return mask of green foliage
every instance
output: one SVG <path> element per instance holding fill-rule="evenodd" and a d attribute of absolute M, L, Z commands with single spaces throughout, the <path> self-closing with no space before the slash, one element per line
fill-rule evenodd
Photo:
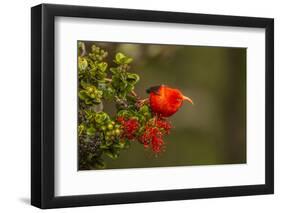
<path fill-rule="evenodd" d="M 132 62 L 133 60 L 133 59 L 129 57 L 124 55 L 124 54 L 119 52 L 119 54 L 118 52 L 115 56 L 115 58 L 114 62 L 120 65 L 123 64 L 128 64 Z"/>
<path fill-rule="evenodd" d="M 129 148 L 131 142 L 123 137 L 123 130 L 120 123 L 116 122 L 119 115 L 128 118 L 134 118 L 145 124 L 145 120 L 151 119 L 151 113 L 147 105 L 138 106 L 139 99 L 134 93 L 135 86 L 140 79 L 137 74 L 128 72 L 130 68 L 129 64 L 134 60 L 120 52 L 116 54 L 113 61 L 115 65 L 111 68 L 105 60 L 108 54 L 106 51 L 95 45 L 91 46 L 90 51 L 86 51 L 86 45 L 82 42 L 78 42 L 78 72 L 79 86 L 78 90 L 79 104 L 78 118 L 79 156 L 79 169 L 102 169 L 106 167 L 103 159 L 107 157 L 114 159 L 118 158 L 122 150 Z M 111 101 L 116 105 L 117 111 L 116 116 L 110 117 L 102 108 L 104 99 Z"/>

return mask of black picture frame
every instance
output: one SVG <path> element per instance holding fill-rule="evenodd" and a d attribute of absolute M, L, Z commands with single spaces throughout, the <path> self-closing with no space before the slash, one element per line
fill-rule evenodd
<path fill-rule="evenodd" d="M 49 4 L 42 4 L 31 8 L 31 111 L 31 200 L 31 204 L 37 207 L 45 209 L 50 208 L 70 207 L 113 204 L 147 202 L 219 197 L 270 194 L 274 193 L 274 82 L 274 20 L 269 18 L 245 17 L 201 14 L 139 10 L 78 6 L 57 5 Z M 235 186 L 215 187 L 211 188 L 185 189 L 121 193 L 64 196 L 56 197 L 54 194 L 55 185 L 54 156 L 55 110 L 54 106 L 55 102 L 54 67 L 55 52 L 54 41 L 54 21 L 57 16 L 69 17 L 92 18 L 154 22 L 191 24 L 244 27 L 257 28 L 264 28 L 266 33 L 265 61 L 266 105 L 265 168 L 265 184 L 257 185 Z"/>

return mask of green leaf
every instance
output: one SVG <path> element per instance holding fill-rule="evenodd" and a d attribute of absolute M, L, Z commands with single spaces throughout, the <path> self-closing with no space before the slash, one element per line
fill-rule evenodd
<path fill-rule="evenodd" d="M 122 64 L 122 62 L 126 57 L 124 54 L 119 52 L 119 54 L 118 52 L 115 56 L 115 62 L 118 64 Z"/>
<path fill-rule="evenodd" d="M 80 83 L 81 86 L 85 89 L 90 86 L 90 85 L 83 80 L 81 80 Z"/>
<path fill-rule="evenodd" d="M 78 95 L 81 100 L 86 100 L 88 96 L 87 92 L 84 90 L 80 90 L 82 91 L 79 91 Z"/>
<path fill-rule="evenodd" d="M 85 104 L 90 105 L 92 104 L 92 101 L 89 99 L 85 99 Z"/>
<path fill-rule="evenodd" d="M 84 55 L 86 53 L 86 49 L 85 44 L 84 42 L 78 42 L 78 54 L 80 55 Z"/>
<path fill-rule="evenodd" d="M 140 77 L 136 74 L 132 73 L 127 73 L 127 81 L 131 83 L 135 84 L 139 81 Z"/>
<path fill-rule="evenodd" d="M 145 121 L 145 117 L 143 115 L 139 114 L 138 117 L 139 122 L 144 122 Z"/>
<path fill-rule="evenodd" d="M 84 124 L 80 124 L 78 127 L 78 135 L 81 136 L 82 135 L 84 130 L 85 130 L 85 125 Z"/>
<path fill-rule="evenodd" d="M 105 82 L 104 81 L 104 79 L 107 75 L 107 73 L 100 71 L 96 73 L 95 78 L 99 81 Z"/>
<path fill-rule="evenodd" d="M 86 119 L 89 120 L 91 120 L 94 115 L 94 113 L 89 110 L 84 110 Z"/>
<path fill-rule="evenodd" d="M 125 147 L 125 141 L 118 140 L 120 141 L 119 142 L 114 144 L 113 147 L 120 149 L 124 149 Z"/>
<path fill-rule="evenodd" d="M 95 128 L 91 127 L 89 129 L 88 127 L 86 134 L 87 132 L 87 135 L 91 136 L 95 134 L 96 131 Z"/>
<path fill-rule="evenodd" d="M 140 112 L 144 114 L 144 113 L 149 112 L 149 107 L 146 105 L 142 105 L 144 106 L 140 107 Z"/>
<path fill-rule="evenodd" d="M 112 159 L 117 159 L 119 155 L 118 154 L 115 150 L 105 150 L 104 153 L 109 157 Z"/>
<path fill-rule="evenodd" d="M 133 60 L 133 58 L 129 57 L 127 57 L 125 58 L 123 63 L 128 64 L 132 62 Z"/>
<path fill-rule="evenodd" d="M 119 89 L 120 89 L 121 85 L 120 85 L 122 82 L 119 77 L 119 75 L 113 75 L 112 78 L 112 82 L 111 83 L 114 88 Z"/>
<path fill-rule="evenodd" d="M 83 71 L 84 69 L 85 71 L 88 66 L 88 63 L 86 59 L 83 57 L 78 57 L 78 69 Z"/>
<path fill-rule="evenodd" d="M 105 162 L 101 159 L 96 159 L 95 164 L 95 168 L 100 169 L 104 169 L 106 166 Z"/>
<path fill-rule="evenodd" d="M 115 56 L 115 63 L 120 64 L 128 64 L 132 62 L 133 60 L 132 58 L 127 56 L 122 53 L 118 52 Z"/>
<path fill-rule="evenodd" d="M 105 87 L 103 91 L 103 97 L 108 100 L 112 100 L 115 94 L 115 89 L 110 86 L 106 87 Z"/>
<path fill-rule="evenodd" d="M 108 149 L 108 148 L 107 144 L 102 144 L 101 143 L 100 148 L 106 150 L 104 149 Z"/>
<path fill-rule="evenodd" d="M 109 117 L 105 112 L 100 112 L 96 114 L 95 117 L 95 121 L 99 124 L 103 123 L 110 118 Z"/>
<path fill-rule="evenodd" d="M 102 62 L 98 64 L 98 68 L 103 72 L 105 72 L 107 68 L 107 66 L 108 66 L 106 62 Z"/>
<path fill-rule="evenodd" d="M 118 71 L 118 69 L 116 68 L 112 68 L 114 67 L 110 68 L 110 70 L 112 74 L 116 74 Z"/>
<path fill-rule="evenodd" d="M 120 117 L 118 116 L 123 117 L 129 118 L 127 117 L 132 117 L 133 115 L 132 111 L 126 110 L 121 110 L 117 112 L 117 116 Z"/>
<path fill-rule="evenodd" d="M 134 85 L 130 84 L 129 83 L 126 87 L 126 92 L 128 93 L 132 91 L 133 89 L 134 91 Z"/>

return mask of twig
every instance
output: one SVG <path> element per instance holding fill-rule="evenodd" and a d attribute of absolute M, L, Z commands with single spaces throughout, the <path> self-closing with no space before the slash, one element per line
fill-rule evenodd
<path fill-rule="evenodd" d="M 138 100 L 137 104 L 135 104 L 139 107 L 140 107 L 149 102 L 149 99 L 147 98 L 143 99 Z"/>
<path fill-rule="evenodd" d="M 105 81 L 110 82 L 112 82 L 112 79 L 108 78 L 105 78 Z"/>
<path fill-rule="evenodd" d="M 132 90 L 131 93 L 133 96 L 138 97 L 135 91 Z"/>

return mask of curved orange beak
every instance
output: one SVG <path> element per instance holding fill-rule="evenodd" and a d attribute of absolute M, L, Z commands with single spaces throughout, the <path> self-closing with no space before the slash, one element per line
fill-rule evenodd
<path fill-rule="evenodd" d="M 189 102 L 193 105 L 194 104 L 191 98 L 184 96 L 183 95 L 183 100 L 185 100 Z"/>

